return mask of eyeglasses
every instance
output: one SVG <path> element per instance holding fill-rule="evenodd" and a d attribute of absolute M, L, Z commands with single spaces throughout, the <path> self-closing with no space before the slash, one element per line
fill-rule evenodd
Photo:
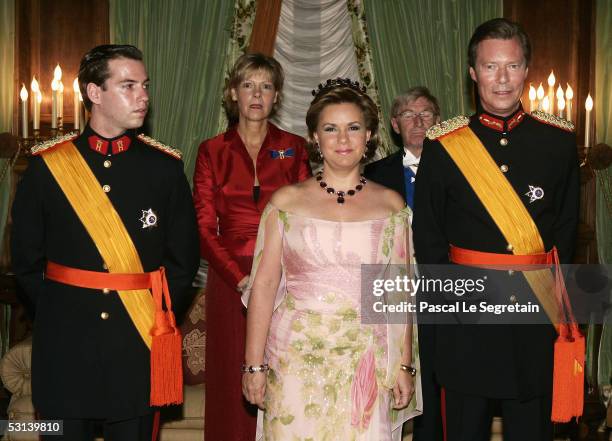
<path fill-rule="evenodd" d="M 422 111 L 418 113 L 409 110 L 405 110 L 407 111 L 402 112 L 397 115 L 395 115 L 403 120 L 411 120 L 416 117 L 418 117 L 422 120 L 424 121 L 428 121 L 432 120 L 434 116 L 434 112 L 427 110 Z"/>

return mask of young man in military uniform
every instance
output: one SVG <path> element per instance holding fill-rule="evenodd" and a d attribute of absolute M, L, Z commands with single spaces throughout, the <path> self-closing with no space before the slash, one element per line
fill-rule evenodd
<path fill-rule="evenodd" d="M 197 225 L 189 187 L 178 151 L 135 132 L 143 123 L 149 104 L 148 87 L 149 81 L 140 51 L 133 46 L 105 45 L 93 49 L 82 58 L 79 73 L 79 84 L 85 105 L 91 112 L 91 121 L 80 136 L 70 135 L 34 147 L 28 168 L 18 188 L 13 207 L 12 262 L 18 281 L 36 308 L 35 312 L 32 355 L 32 384 L 34 405 L 41 419 L 63 420 L 63 436 L 49 436 L 54 440 L 93 440 L 93 422 L 102 422 L 105 440 L 152 440 L 155 406 L 182 402 L 182 379 L 180 373 L 180 336 L 170 309 L 179 314 L 190 304 L 190 286 L 197 269 L 199 260 Z"/>
<path fill-rule="evenodd" d="M 416 184 L 413 228 L 417 261 L 421 264 L 449 264 L 497 263 L 511 265 L 532 258 L 553 259 L 558 255 L 562 263 L 570 263 L 573 253 L 578 215 L 579 179 L 575 137 L 571 124 L 554 116 L 536 112 L 531 115 L 524 112 L 520 102 L 530 59 L 530 44 L 527 36 L 518 25 L 504 19 L 494 19 L 479 26 L 473 34 L 469 47 L 469 73 L 477 87 L 479 98 L 477 113 L 469 118 L 458 117 L 431 128 L 427 135 Z M 543 441 L 552 439 L 551 409 L 554 327 L 549 325 L 438 325 L 436 331 L 434 371 L 444 391 L 447 441 L 489 441 L 493 409 L 501 409 L 505 441 Z M 531 280 L 525 271 L 524 292 L 531 289 L 543 307 L 553 294 Z M 505 277 L 508 283 L 522 274 L 509 271 L 499 271 L 499 277 Z M 517 303 L 520 292 L 507 299 L 505 303 Z M 554 308 L 545 308 L 556 324 Z"/>

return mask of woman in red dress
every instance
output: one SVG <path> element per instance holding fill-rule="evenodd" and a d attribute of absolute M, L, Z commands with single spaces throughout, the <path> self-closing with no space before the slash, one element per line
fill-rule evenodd
<path fill-rule="evenodd" d="M 230 123 L 229 130 L 202 143 L 199 148 L 194 177 L 194 200 L 198 219 L 202 256 L 209 264 L 206 297 L 205 441 L 251 441 L 255 439 L 256 407 L 247 403 L 241 393 L 241 366 L 244 360 L 246 310 L 241 306 L 240 291 L 246 285 L 251 267 L 256 237 L 261 214 L 273 192 L 281 186 L 304 180 L 311 175 L 303 138 L 279 129 L 268 121 L 280 102 L 284 76 L 281 65 L 272 58 L 259 54 L 246 54 L 239 58 L 233 68 L 224 91 L 224 104 Z"/>

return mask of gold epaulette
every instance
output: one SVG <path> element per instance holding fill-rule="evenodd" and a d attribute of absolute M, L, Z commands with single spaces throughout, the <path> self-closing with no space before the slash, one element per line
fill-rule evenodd
<path fill-rule="evenodd" d="M 77 137 L 78 137 L 78 133 L 73 132 L 53 138 L 39 144 L 35 145 L 29 150 L 32 155 L 37 155 L 54 147 L 61 144 L 66 142 L 71 141 Z"/>
<path fill-rule="evenodd" d="M 437 139 L 469 124 L 469 117 L 462 115 L 460 115 L 435 125 L 429 128 L 426 133 L 427 138 L 433 140 Z"/>
<path fill-rule="evenodd" d="M 182 159 L 182 152 L 179 150 L 166 145 L 150 137 L 143 134 L 138 134 L 137 138 L 144 143 L 161 151 L 177 159 Z"/>
<path fill-rule="evenodd" d="M 537 120 L 546 124 L 554 126 L 570 132 L 575 132 L 575 125 L 571 122 L 565 119 L 549 113 L 540 110 L 536 110 L 531 113 L 532 117 Z"/>

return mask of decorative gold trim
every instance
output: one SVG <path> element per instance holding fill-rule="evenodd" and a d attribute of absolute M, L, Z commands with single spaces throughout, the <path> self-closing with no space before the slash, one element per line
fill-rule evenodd
<path fill-rule="evenodd" d="M 164 152 L 178 159 L 182 159 L 182 152 L 179 150 L 166 145 L 144 134 L 140 134 L 136 137 L 144 143 L 155 148 Z"/>
<path fill-rule="evenodd" d="M 65 142 L 71 141 L 77 137 L 78 133 L 73 132 L 68 134 L 52 138 L 42 143 L 35 145 L 29 150 L 32 155 L 37 155 L 44 151 L 56 146 Z"/>
<path fill-rule="evenodd" d="M 426 133 L 427 138 L 433 140 L 437 139 L 469 124 L 469 117 L 462 115 L 458 116 L 442 122 L 429 128 Z"/>
<path fill-rule="evenodd" d="M 531 113 L 532 117 L 537 120 L 545 123 L 568 131 L 573 132 L 575 131 L 575 125 L 571 122 L 565 119 L 552 114 L 547 113 L 539 110 L 536 110 Z"/>

